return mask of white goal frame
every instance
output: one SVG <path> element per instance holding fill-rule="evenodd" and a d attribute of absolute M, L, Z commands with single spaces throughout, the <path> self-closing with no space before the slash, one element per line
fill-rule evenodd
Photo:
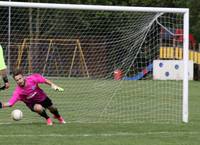
<path fill-rule="evenodd" d="M 39 3 L 35 3 L 15 2 L 6 2 L 0 1 L 0 6 L 15 7 L 37 8 L 44 8 L 63 9 L 70 9 L 89 10 L 96 10 L 119 11 L 132 11 L 137 12 L 161 12 L 174 13 L 174 12 L 178 13 L 182 13 L 184 15 L 183 30 L 184 28 L 183 35 L 183 51 L 184 71 L 183 88 L 182 109 L 182 121 L 187 123 L 188 121 L 188 57 L 189 49 L 188 51 L 189 45 L 189 9 L 187 8 L 166 8 L 146 7 L 136 7 L 116 6 L 110 6 L 90 5 L 85 5 L 65 4 L 59 4 Z M 10 67 L 8 62 L 8 64 L 8 70 Z M 9 37 L 8 40 L 10 40 Z M 9 45 L 9 41 L 8 44 Z M 9 50 L 9 46 L 8 47 Z"/>

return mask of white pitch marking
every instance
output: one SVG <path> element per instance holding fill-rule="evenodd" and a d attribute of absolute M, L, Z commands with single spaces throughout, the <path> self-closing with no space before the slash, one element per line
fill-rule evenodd
<path fill-rule="evenodd" d="M 161 135 L 159 134 L 166 135 L 195 135 L 200 134 L 200 132 L 183 132 L 179 131 L 181 132 L 152 132 L 136 133 L 121 132 L 115 133 L 107 133 L 91 134 L 39 134 L 41 135 L 33 134 L 2 134 L 0 135 L 1 139 L 3 137 L 94 137 L 98 136 L 103 137 L 122 136 L 137 136 L 154 135 Z"/>

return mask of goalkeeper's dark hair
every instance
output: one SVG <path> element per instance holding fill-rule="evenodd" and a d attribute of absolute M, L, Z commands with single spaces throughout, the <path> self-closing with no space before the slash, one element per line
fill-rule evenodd
<path fill-rule="evenodd" d="M 14 79 L 16 77 L 14 76 L 21 75 L 19 74 L 23 75 L 23 73 L 22 69 L 18 68 L 17 68 L 13 70 L 13 75 L 12 75 Z"/>

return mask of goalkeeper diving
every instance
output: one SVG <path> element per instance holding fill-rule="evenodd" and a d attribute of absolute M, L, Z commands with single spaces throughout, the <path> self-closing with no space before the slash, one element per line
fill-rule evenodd
<path fill-rule="evenodd" d="M 0 74 L 2 77 L 4 83 L 3 87 L 1 84 L 0 90 L 8 89 L 9 87 L 9 83 L 7 75 L 7 70 L 4 59 L 3 50 L 2 46 L 0 44 Z"/>
<path fill-rule="evenodd" d="M 12 107 L 16 102 L 21 101 L 25 103 L 28 108 L 32 111 L 37 113 L 41 116 L 45 118 L 46 120 L 47 125 L 53 125 L 53 122 L 51 118 L 47 115 L 46 110 L 47 109 L 52 113 L 55 119 L 56 119 L 62 124 L 66 123 L 62 116 L 59 113 L 58 109 L 53 105 L 52 101 L 46 94 L 39 86 L 39 84 L 46 84 L 56 91 L 64 91 L 64 89 L 58 86 L 52 82 L 41 75 L 36 73 L 25 77 L 23 74 L 21 69 L 15 69 L 13 73 L 13 77 L 17 85 L 14 91 L 12 96 L 7 103 L 0 102 L 0 108 Z"/>

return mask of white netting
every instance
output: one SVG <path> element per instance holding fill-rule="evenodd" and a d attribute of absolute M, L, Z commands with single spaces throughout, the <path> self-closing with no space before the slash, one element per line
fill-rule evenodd
<path fill-rule="evenodd" d="M 63 94 L 54 93 L 50 89 L 46 89 L 48 94 L 53 100 L 60 111 L 67 119 L 68 122 L 168 122 L 179 122 L 182 118 L 182 81 L 160 81 L 152 80 L 152 61 L 160 58 L 160 47 L 173 46 L 174 42 L 172 37 L 174 32 L 170 33 L 166 33 L 166 37 L 162 35 L 161 30 L 173 30 L 182 27 L 183 15 L 172 13 L 142 12 L 138 12 L 79 10 L 48 9 L 36 8 L 11 8 L 10 41 L 10 45 L 8 48 L 9 28 L 8 7 L 1 7 L 0 12 L 0 43 L 6 50 L 6 60 L 10 65 L 10 73 L 14 67 L 20 67 L 24 69 L 25 74 L 40 73 L 66 89 Z M 120 82 L 114 79 L 122 79 Z M 26 119 L 35 119 L 30 117 Z M 117 74 L 113 73 L 118 70 Z"/>

